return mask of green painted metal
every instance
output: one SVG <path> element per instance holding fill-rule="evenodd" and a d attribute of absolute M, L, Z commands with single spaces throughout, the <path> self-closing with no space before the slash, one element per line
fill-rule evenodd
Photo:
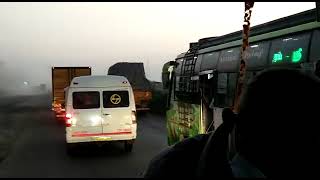
<path fill-rule="evenodd" d="M 173 101 L 172 104 L 171 108 L 166 112 L 167 123 L 168 137 L 168 144 L 171 145 L 176 143 L 187 137 L 192 137 L 201 133 L 200 125 L 201 115 L 200 109 L 200 105 L 194 104 L 184 104 L 188 106 L 191 113 L 187 116 L 188 120 L 182 120 L 179 115 L 179 105 L 177 101 Z"/>

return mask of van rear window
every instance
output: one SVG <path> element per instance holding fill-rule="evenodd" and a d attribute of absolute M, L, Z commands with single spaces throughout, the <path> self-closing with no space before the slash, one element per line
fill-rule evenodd
<path fill-rule="evenodd" d="M 100 93 L 97 91 L 89 91 L 85 92 L 73 92 L 73 108 L 76 109 L 91 109 L 100 108 Z"/>
<path fill-rule="evenodd" d="M 128 91 L 103 91 L 103 107 L 106 108 L 114 108 L 125 107 L 129 107 L 129 95 Z"/>

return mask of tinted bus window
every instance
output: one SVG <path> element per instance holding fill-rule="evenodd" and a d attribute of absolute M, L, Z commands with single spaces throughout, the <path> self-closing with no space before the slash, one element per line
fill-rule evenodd
<path fill-rule="evenodd" d="M 175 91 L 179 91 L 179 88 L 180 76 L 175 76 Z"/>
<path fill-rule="evenodd" d="M 182 60 L 184 59 L 180 59 L 176 61 L 177 64 L 178 62 L 178 64 L 175 69 L 175 74 L 178 75 L 176 76 L 181 75 L 182 62 L 184 62 Z"/>
<path fill-rule="evenodd" d="M 269 54 L 269 59 L 272 65 L 285 64 L 291 64 L 305 62 L 307 58 L 308 46 L 310 38 L 310 33 L 303 33 L 303 34 L 287 36 L 273 40 L 271 46 Z"/>
<path fill-rule="evenodd" d="M 196 63 L 194 69 L 194 73 L 197 74 L 200 72 L 200 68 L 202 61 L 203 60 L 202 55 L 201 55 L 197 56 L 197 58 Z"/>
<path fill-rule="evenodd" d="M 217 84 L 217 88 L 215 100 L 214 102 L 215 106 L 220 107 L 225 107 L 226 105 L 227 88 L 228 76 L 228 74 L 226 73 L 219 73 L 218 76 Z"/>
<path fill-rule="evenodd" d="M 252 70 L 256 69 L 265 68 L 267 64 L 268 54 L 269 53 L 270 41 L 265 41 L 267 42 L 263 42 L 252 44 L 250 44 L 249 48 L 248 48 L 246 53 L 247 63 L 247 68 L 248 70 Z"/>
<path fill-rule="evenodd" d="M 217 93 L 222 94 L 227 94 L 227 86 L 228 74 L 226 73 L 219 73 L 218 76 L 218 80 Z"/>
<path fill-rule="evenodd" d="M 311 62 L 315 62 L 320 60 L 320 30 L 315 30 L 312 37 L 310 51 L 310 60 Z"/>
<path fill-rule="evenodd" d="M 217 68 L 217 64 L 219 59 L 219 56 L 220 52 L 212 52 L 204 54 L 203 54 L 200 71 L 211 70 L 213 70 Z"/>
<path fill-rule="evenodd" d="M 128 91 L 103 91 L 103 107 L 106 108 L 112 108 L 125 107 L 129 107 L 129 95 Z"/>
<path fill-rule="evenodd" d="M 240 69 L 238 69 L 240 60 L 240 48 L 238 47 L 236 48 L 235 48 L 223 50 L 221 52 L 218 63 L 218 67 L 217 68 L 219 72 L 236 72 Z"/>
<path fill-rule="evenodd" d="M 235 94 L 237 82 L 237 77 L 238 79 L 237 73 L 219 73 L 218 75 L 217 88 L 215 100 L 215 106 L 220 107 L 229 107 L 233 105 Z"/>
<path fill-rule="evenodd" d="M 73 92 L 73 108 L 76 109 L 91 109 L 100 108 L 100 93 L 96 91 L 90 91 L 86 92 Z"/>
<path fill-rule="evenodd" d="M 228 107 L 232 106 L 234 101 L 236 88 L 237 84 L 237 73 L 229 73 L 228 78 L 227 97 L 226 101 L 228 102 L 226 103 Z"/>

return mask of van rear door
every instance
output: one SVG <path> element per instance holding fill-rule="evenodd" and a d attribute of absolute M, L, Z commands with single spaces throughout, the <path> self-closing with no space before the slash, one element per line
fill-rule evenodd
<path fill-rule="evenodd" d="M 72 136 L 77 137 L 93 136 L 97 135 L 101 135 L 102 131 L 102 125 L 101 127 L 102 122 L 101 111 L 101 104 L 100 91 L 98 90 L 94 90 L 78 89 L 77 91 L 73 91 L 72 96 L 73 110 L 72 117 L 73 123 L 76 126 L 72 126 Z"/>
<path fill-rule="evenodd" d="M 130 101 L 132 95 L 134 94 L 130 93 L 130 88 L 123 88 L 119 89 L 106 89 L 102 91 L 103 102 L 102 111 L 103 121 L 102 119 L 103 134 L 106 135 L 112 135 L 131 134 L 132 132 L 132 117 L 131 115 L 132 111 L 131 104 L 135 102 Z"/>

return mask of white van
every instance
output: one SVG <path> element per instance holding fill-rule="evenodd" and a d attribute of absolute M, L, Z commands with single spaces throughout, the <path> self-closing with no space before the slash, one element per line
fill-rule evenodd
<path fill-rule="evenodd" d="M 66 120 L 66 132 L 67 152 L 71 153 L 76 144 L 86 142 L 124 141 L 125 152 L 130 152 L 132 149 L 134 141 L 136 138 L 137 125 L 136 116 L 136 110 L 133 92 L 132 88 L 129 82 L 125 77 L 121 76 L 105 75 L 107 76 L 84 76 L 76 77 L 72 80 L 70 85 L 66 92 L 65 96 L 66 100 L 65 107 L 66 112 L 65 116 Z"/>

